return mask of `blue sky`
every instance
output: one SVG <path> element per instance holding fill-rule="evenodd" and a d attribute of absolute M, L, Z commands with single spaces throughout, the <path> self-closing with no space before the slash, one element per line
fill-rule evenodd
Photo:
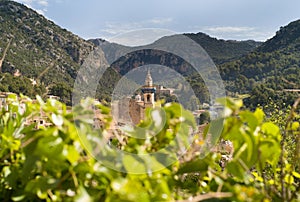
<path fill-rule="evenodd" d="M 242 40 L 251 39 L 263 41 L 273 36 L 280 26 L 283 26 L 294 20 L 300 19 L 300 0 L 196 0 L 110 0 L 104 1 L 92 0 L 16 0 L 38 11 L 59 25 L 86 39 L 91 38 L 103 38 L 108 39 L 116 35 L 133 30 L 148 28 L 155 28 L 168 29 L 180 33 L 195 32 L 203 32 L 218 38 Z"/>

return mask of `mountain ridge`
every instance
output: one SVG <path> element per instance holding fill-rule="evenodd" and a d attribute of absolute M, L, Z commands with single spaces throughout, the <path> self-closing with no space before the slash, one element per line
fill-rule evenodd
<path fill-rule="evenodd" d="M 230 40 L 218 39 L 201 32 L 196 33 L 198 34 L 188 33 L 183 34 L 189 37 L 203 47 L 212 58 L 215 63 L 217 64 L 221 64 L 226 62 L 231 61 L 245 55 L 260 46 L 263 43 L 258 41 L 250 40 L 239 41 L 237 40 Z"/>
<path fill-rule="evenodd" d="M 48 55 L 56 59 L 59 59 L 55 53 L 48 50 L 52 45 L 60 45 L 63 49 L 71 58 L 75 63 L 82 63 L 86 55 L 85 50 L 80 50 L 81 46 L 85 46 L 89 47 L 88 54 L 94 45 L 88 42 L 76 35 L 65 29 L 60 27 L 50 20 L 47 19 L 32 9 L 13 1 L 3 0 L 0 5 L 0 10 L 1 14 L 0 18 L 1 26 L 2 31 L 1 38 L 8 38 L 18 34 L 17 32 L 12 33 L 13 30 L 18 30 L 22 35 L 21 39 L 26 40 L 24 39 L 29 38 L 31 42 L 39 48 L 43 48 L 46 49 Z M 2 30 L 7 25 L 10 29 L 6 30 Z M 10 31 L 10 34 L 5 32 Z M 74 43 L 70 42 L 74 41 Z"/>
<path fill-rule="evenodd" d="M 28 80 L 28 78 L 39 79 L 39 83 L 49 89 L 51 94 L 51 86 L 58 87 L 62 85 L 67 86 L 69 92 L 64 95 L 63 101 L 70 100 L 70 94 L 74 79 L 76 78 L 76 72 L 82 63 L 85 57 L 96 47 L 91 43 L 70 32 L 60 27 L 35 11 L 22 4 L 16 2 L 5 0 L 0 1 L 0 46 L 2 49 L 7 46 L 8 41 L 12 40 L 11 44 L 8 51 L 2 67 L 3 73 L 14 74 L 17 70 L 22 75 L 18 79 Z M 14 90 L 9 86 L 1 83 L 0 90 Z M 33 91 L 31 96 L 35 96 Z M 23 93 L 17 91 L 14 93 Z M 9 80 L 17 80 L 12 78 Z M 11 83 L 18 83 L 16 81 Z M 21 89 L 27 87 L 23 86 Z"/>
<path fill-rule="evenodd" d="M 216 64 L 221 64 L 226 62 L 231 61 L 245 55 L 250 52 L 254 50 L 262 44 L 262 42 L 251 40 L 237 41 L 239 40 L 228 40 L 218 39 L 201 32 L 195 33 L 184 33 L 184 35 L 190 38 L 200 45 L 212 58 Z M 109 44 L 116 47 L 115 49 L 119 48 L 120 49 L 130 49 L 126 46 L 121 44 L 111 43 L 107 41 L 100 38 L 91 39 L 87 40 L 91 42 L 97 46 L 104 47 L 104 48 Z M 168 35 L 160 38 L 153 42 L 154 43 L 164 38 L 168 38 Z"/>
<path fill-rule="evenodd" d="M 300 30 L 300 20 L 297 20 L 290 22 L 288 25 L 280 27 L 281 28 L 277 31 L 275 36 L 268 40 L 258 48 L 258 51 L 263 52 L 270 52 L 278 50 L 283 49 L 292 44 L 293 43 L 299 43 L 300 41 L 300 34 L 299 36 Z"/>
<path fill-rule="evenodd" d="M 220 70 L 222 77 L 227 83 L 227 89 L 232 92 L 245 93 L 251 94 L 251 97 L 247 101 L 249 105 L 251 103 L 253 107 L 258 104 L 266 104 L 271 100 L 273 100 L 280 104 L 281 108 L 285 105 L 291 105 L 298 95 L 296 93 L 288 92 L 284 89 L 300 89 L 300 20 L 296 20 L 281 28 L 277 31 L 275 36 L 268 40 L 255 50 L 247 55 L 242 57 L 237 60 L 221 65 Z"/>
<path fill-rule="evenodd" d="M 68 103 L 71 99 L 73 83 L 79 69 L 85 58 L 97 46 L 110 45 L 109 42 L 99 39 L 85 40 L 61 27 L 26 6 L 16 2 L 5 0 L 0 0 L 0 51 L 1 57 L 10 39 L 13 39 L 3 62 L 1 78 L 0 91 L 10 91 L 18 93 L 24 93 L 33 97 L 36 93 L 42 94 L 49 93 L 60 96 L 64 102 Z M 281 99 L 282 95 L 276 97 L 276 92 L 281 91 L 286 88 L 298 88 L 299 84 L 300 44 L 300 20 L 290 23 L 279 30 L 274 37 L 265 42 L 224 40 L 211 37 L 203 33 L 188 33 L 184 34 L 202 46 L 216 63 L 230 95 L 237 93 L 241 94 L 246 93 L 264 97 L 264 103 L 268 97 L 261 94 L 265 91 L 275 99 Z M 106 80 L 101 80 L 97 98 L 109 101 L 114 85 L 113 81 L 132 68 L 144 65 L 139 58 L 148 53 L 149 63 L 154 60 L 161 62 L 166 66 L 170 65 L 183 72 L 188 71 L 187 64 L 180 60 L 179 63 L 175 63 L 176 58 L 172 56 L 162 57 L 158 54 L 156 58 L 151 56 L 157 54 L 153 52 L 138 52 L 139 56 L 128 57 L 113 64 L 117 72 L 109 68 L 105 76 Z M 195 87 L 199 97 L 202 95 L 199 88 L 206 87 L 202 84 L 201 78 L 191 74 L 188 79 Z M 102 54 L 117 54 L 120 48 L 126 49 L 127 47 L 115 43 L 113 51 Z M 27 89 L 28 84 L 33 82 L 29 79 L 34 79 L 40 86 L 34 85 Z M 16 72 L 20 73 L 18 77 L 12 76 Z M 271 93 L 267 89 L 273 89 Z M 127 67 L 123 68 L 124 63 Z"/>

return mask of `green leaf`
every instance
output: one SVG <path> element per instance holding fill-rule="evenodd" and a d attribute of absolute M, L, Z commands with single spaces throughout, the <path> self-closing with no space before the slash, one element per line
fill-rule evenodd
<path fill-rule="evenodd" d="M 132 155 L 125 155 L 123 158 L 123 163 L 125 168 L 127 172 L 132 173 L 140 174 L 143 173 L 147 173 L 146 167 L 144 161 L 142 159 L 137 156 L 133 157 Z"/>
<path fill-rule="evenodd" d="M 52 117 L 52 122 L 57 126 L 62 126 L 63 124 L 63 117 L 61 115 L 57 115 L 53 113 L 51 117 Z"/>
<path fill-rule="evenodd" d="M 245 123 L 250 127 L 252 131 L 255 131 L 256 127 L 258 126 L 259 122 L 257 118 L 252 112 L 248 111 L 242 111 L 244 112 L 240 112 L 240 115 Z"/>
<path fill-rule="evenodd" d="M 78 152 L 73 145 L 69 145 L 67 146 L 66 147 L 66 154 L 65 154 L 69 162 L 72 164 L 76 163 L 80 157 L 79 153 Z"/>
<path fill-rule="evenodd" d="M 111 186 L 114 192 L 112 193 L 116 195 L 112 200 L 113 201 L 141 201 L 145 202 L 150 201 L 147 191 L 142 185 L 139 179 L 133 178 L 130 177 L 130 175 L 126 178 L 119 178 L 112 181 Z M 113 197 L 111 196 L 110 196 L 108 197 Z"/>
<path fill-rule="evenodd" d="M 277 141 L 270 139 L 266 139 L 262 141 L 261 140 L 259 149 L 261 153 L 260 154 L 260 160 L 263 166 L 268 162 L 273 166 L 276 166 L 278 162 L 279 157 L 281 149 L 280 147 L 280 143 Z"/>
<path fill-rule="evenodd" d="M 299 125 L 299 122 L 293 122 L 292 125 L 292 127 L 291 127 L 293 131 L 297 131 L 299 127 L 300 123 Z"/>
<path fill-rule="evenodd" d="M 244 179 L 244 175 L 245 171 L 241 166 L 240 163 L 239 163 L 235 161 L 231 161 L 229 162 L 228 162 L 226 166 L 226 170 L 231 174 L 236 177 L 240 180 L 243 180 Z"/>
<path fill-rule="evenodd" d="M 209 163 L 210 158 L 208 157 L 204 158 L 206 159 L 198 159 L 185 163 L 181 166 L 177 172 L 177 174 L 192 173 L 197 172 L 204 173 L 208 171 Z"/>
<path fill-rule="evenodd" d="M 252 167 L 253 165 L 256 161 L 258 156 L 257 149 L 257 143 L 255 141 L 254 135 L 250 132 L 246 132 L 244 133 L 243 134 L 242 132 L 245 143 L 247 146 L 246 150 L 245 150 L 241 156 L 241 159 L 245 162 L 248 167 Z"/>
<path fill-rule="evenodd" d="M 216 101 L 216 102 L 221 104 L 226 107 L 234 111 L 238 110 L 239 109 L 243 106 L 243 101 L 239 99 L 235 99 L 227 97 L 225 98 L 218 98 Z"/>
<path fill-rule="evenodd" d="M 269 135 L 276 138 L 279 136 L 280 132 L 280 130 L 278 126 L 271 122 L 267 122 L 262 125 L 261 129 L 264 134 Z"/>
<path fill-rule="evenodd" d="M 11 198 L 13 201 L 23 201 L 23 199 L 27 196 L 25 195 L 21 195 L 19 196 L 15 196 Z"/>
<path fill-rule="evenodd" d="M 288 184 L 293 184 L 294 182 L 294 177 L 291 175 L 287 174 L 286 176 L 285 174 L 284 181 Z"/>
<path fill-rule="evenodd" d="M 40 138 L 38 141 L 38 143 L 35 151 L 34 152 L 35 155 L 40 156 L 44 156 L 49 158 L 49 160 L 54 161 L 60 161 L 60 159 L 63 155 L 62 154 L 63 148 L 64 146 L 62 138 L 53 136 L 45 136 L 47 137 Z"/>
<path fill-rule="evenodd" d="M 296 172 L 297 171 L 293 171 L 292 173 L 294 177 L 295 177 L 299 179 L 300 179 L 300 173 Z"/>
<path fill-rule="evenodd" d="M 263 121 L 265 117 L 265 114 L 261 108 L 256 108 L 255 113 L 254 111 L 254 116 L 255 116 L 258 122 L 258 124 L 261 124 Z"/>
<path fill-rule="evenodd" d="M 47 196 L 47 190 L 56 187 L 57 183 L 57 181 L 47 176 L 47 177 L 40 176 L 36 176 L 36 178 L 28 182 L 25 188 L 25 191 L 33 193 L 39 195 L 40 198 L 45 199 Z"/>
<path fill-rule="evenodd" d="M 222 132 L 224 125 L 224 120 L 225 119 L 222 118 L 218 119 L 211 121 L 210 126 L 209 124 L 208 134 L 211 134 L 210 138 L 211 138 L 210 140 L 212 144 L 215 144 L 219 139 L 222 133 Z"/>
<path fill-rule="evenodd" d="M 83 186 L 80 186 L 78 192 L 77 196 L 75 198 L 75 202 L 80 202 L 84 201 L 85 202 L 92 202 L 93 200 L 89 194 L 88 193 Z"/>

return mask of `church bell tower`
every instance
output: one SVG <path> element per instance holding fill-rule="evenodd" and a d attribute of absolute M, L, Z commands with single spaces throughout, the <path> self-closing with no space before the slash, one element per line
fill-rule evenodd
<path fill-rule="evenodd" d="M 155 97 L 156 87 L 153 86 L 153 81 L 151 75 L 150 70 L 148 70 L 147 75 L 145 81 L 145 85 L 142 89 L 143 96 L 144 98 L 144 102 L 145 108 L 150 107 L 154 107 L 155 101 Z"/>

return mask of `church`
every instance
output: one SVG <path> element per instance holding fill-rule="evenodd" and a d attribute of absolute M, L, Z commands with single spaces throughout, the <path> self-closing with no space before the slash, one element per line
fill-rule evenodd
<path fill-rule="evenodd" d="M 145 81 L 145 85 L 141 88 L 141 94 L 137 94 L 134 98 L 128 97 L 114 103 L 113 106 L 113 115 L 116 122 L 120 125 L 124 125 L 129 123 L 133 124 L 137 124 L 142 120 L 144 119 L 145 115 L 145 109 L 148 108 L 153 108 L 155 105 L 155 98 L 156 90 L 157 90 L 155 85 L 153 85 L 153 79 L 152 79 L 150 71 L 148 70 Z"/>
<path fill-rule="evenodd" d="M 145 84 L 142 88 L 141 90 L 142 92 L 142 96 L 138 94 L 138 95 L 135 96 L 135 99 L 130 99 L 129 106 L 129 114 L 133 123 L 136 124 L 137 124 L 141 121 L 139 120 L 143 120 L 145 116 L 145 109 L 148 108 L 153 108 L 155 103 L 155 98 L 156 88 L 153 84 L 153 81 L 149 69 L 145 80 Z"/>

